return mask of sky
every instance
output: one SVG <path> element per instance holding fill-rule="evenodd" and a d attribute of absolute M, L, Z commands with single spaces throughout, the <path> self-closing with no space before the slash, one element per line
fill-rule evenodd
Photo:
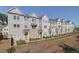
<path fill-rule="evenodd" d="M 47 15 L 49 19 L 62 18 L 66 20 L 70 20 L 77 26 L 79 26 L 79 6 L 20 6 L 21 11 L 26 14 L 36 13 L 38 16 L 42 16 Z M 14 6 L 0 6 L 0 13 L 6 13 L 9 9 L 13 7 Z"/>

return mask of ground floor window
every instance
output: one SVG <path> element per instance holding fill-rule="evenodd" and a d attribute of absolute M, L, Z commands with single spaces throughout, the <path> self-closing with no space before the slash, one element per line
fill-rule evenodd
<path fill-rule="evenodd" d="M 43 32 L 39 32 L 40 36 L 42 33 Z"/>
<path fill-rule="evenodd" d="M 24 34 L 25 36 L 28 35 L 28 32 L 25 32 Z"/>

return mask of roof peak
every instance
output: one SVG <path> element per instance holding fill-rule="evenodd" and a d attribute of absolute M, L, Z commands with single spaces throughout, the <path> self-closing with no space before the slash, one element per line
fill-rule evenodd
<path fill-rule="evenodd" d="M 21 8 L 20 10 L 19 6 L 15 6 L 17 7 L 12 7 L 11 10 L 10 8 L 8 12 L 11 13 L 17 14 L 24 15 L 24 13 L 22 13 Z"/>

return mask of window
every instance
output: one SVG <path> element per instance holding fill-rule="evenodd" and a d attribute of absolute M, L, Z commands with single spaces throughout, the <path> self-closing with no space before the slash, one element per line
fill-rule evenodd
<path fill-rule="evenodd" d="M 24 34 L 25 36 L 28 35 L 28 32 L 25 32 Z"/>
<path fill-rule="evenodd" d="M 14 20 L 16 20 L 16 16 L 14 16 Z"/>
<path fill-rule="evenodd" d="M 52 30 L 54 27 L 53 25 Z"/>
<path fill-rule="evenodd" d="M 3 30 L 6 31 L 6 29 Z"/>
<path fill-rule="evenodd" d="M 27 18 L 29 19 L 29 15 Z"/>
<path fill-rule="evenodd" d="M 12 25 L 15 27 L 16 27 L 16 24 Z"/>
<path fill-rule="evenodd" d="M 40 36 L 42 33 L 43 32 L 39 32 Z"/>
<path fill-rule="evenodd" d="M 25 18 L 25 22 L 26 21 L 29 19 Z"/>
<path fill-rule="evenodd" d="M 27 25 L 23 26 L 26 28 L 27 28 Z"/>
<path fill-rule="evenodd" d="M 45 28 L 47 28 L 46 24 L 44 27 Z"/>
<path fill-rule="evenodd" d="M 4 29 L 4 31 L 8 31 L 8 29 Z"/>
<path fill-rule="evenodd" d="M 17 16 L 17 20 L 21 19 L 19 18 L 21 17 Z"/>
<path fill-rule="evenodd" d="M 8 33 L 5 34 L 8 35 Z"/>
<path fill-rule="evenodd" d="M 60 24 L 59 27 L 58 25 L 59 29 L 61 28 Z"/>
<path fill-rule="evenodd" d="M 15 16 L 14 14 L 14 20 L 17 20 L 15 19 L 19 20 L 20 18 L 20 16 Z"/>
<path fill-rule="evenodd" d="M 36 29 L 37 25 L 32 25 L 32 29 Z"/>
<path fill-rule="evenodd" d="M 32 22 L 35 22 L 37 20 L 34 18 L 33 17 Z"/>
<path fill-rule="evenodd" d="M 5 31 L 4 34 L 5 36 Z"/>
<path fill-rule="evenodd" d="M 44 33 L 45 37 L 47 34 L 45 31 Z"/>
<path fill-rule="evenodd" d="M 18 25 L 17 23 L 17 27 L 20 27 L 19 23 Z"/>
<path fill-rule="evenodd" d="M 26 22 L 29 18 L 28 15 L 26 18 L 26 15 L 24 18 Z"/>
<path fill-rule="evenodd" d="M 20 27 L 20 25 L 19 24 L 15 24 L 12 26 L 16 27 Z"/>

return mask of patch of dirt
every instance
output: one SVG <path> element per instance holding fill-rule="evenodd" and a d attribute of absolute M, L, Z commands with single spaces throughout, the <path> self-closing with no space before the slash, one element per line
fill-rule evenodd
<path fill-rule="evenodd" d="M 10 49 L 10 40 L 2 40 L 0 46 L 0 53 L 6 53 L 6 51 L 9 47 Z"/>
<path fill-rule="evenodd" d="M 65 45 L 63 44 L 65 44 L 71 47 L 76 48 L 74 47 L 79 47 L 79 41 L 77 37 L 77 35 L 72 35 L 74 36 L 71 36 L 61 39 L 47 40 L 40 41 L 36 42 L 33 42 L 22 45 L 15 46 L 16 50 L 15 53 L 63 53 L 64 51 L 62 47 L 60 47 Z M 8 48 L 10 48 L 10 40 L 2 40 L 0 46 L 0 53 L 6 53 Z"/>
<path fill-rule="evenodd" d="M 21 53 L 19 52 L 24 52 L 29 53 L 27 52 L 34 53 L 53 53 L 51 52 L 58 53 L 63 53 L 64 52 L 62 47 L 60 46 L 63 46 L 65 44 L 69 46 L 75 48 L 73 47 L 77 47 L 77 43 L 76 38 L 75 36 L 69 36 L 71 37 L 67 37 L 63 39 L 60 39 L 56 40 L 58 39 L 54 40 L 48 40 L 36 42 L 30 43 L 24 45 L 18 46 L 16 46 L 16 54 L 17 52 Z"/>

